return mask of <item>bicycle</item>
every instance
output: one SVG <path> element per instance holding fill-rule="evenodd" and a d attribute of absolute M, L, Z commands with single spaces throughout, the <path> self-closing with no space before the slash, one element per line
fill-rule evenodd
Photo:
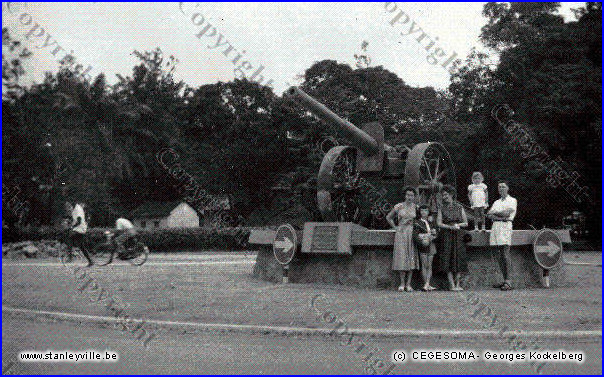
<path fill-rule="evenodd" d="M 111 263 L 116 255 L 119 259 L 128 261 L 134 265 L 139 266 L 145 263 L 148 258 L 149 252 L 149 248 L 144 243 L 140 242 L 136 236 L 130 237 L 121 247 L 115 240 L 115 233 L 111 231 L 105 231 L 106 241 L 95 246 L 92 256 L 94 259 L 96 264 L 100 266 L 105 266 Z"/>

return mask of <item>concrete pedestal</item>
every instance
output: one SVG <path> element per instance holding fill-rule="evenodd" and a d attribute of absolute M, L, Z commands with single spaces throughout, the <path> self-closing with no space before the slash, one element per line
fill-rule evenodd
<path fill-rule="evenodd" d="M 399 274 L 391 270 L 392 247 L 354 247 L 352 255 L 298 254 L 290 264 L 289 279 L 290 283 L 313 283 L 338 284 L 357 287 L 379 289 L 396 289 L 400 283 Z M 495 249 L 487 247 L 467 247 L 469 273 L 464 276 L 462 286 L 466 289 L 493 289 L 492 285 L 502 280 L 497 260 L 497 253 Z M 535 263 L 531 246 L 513 246 L 511 250 L 512 262 L 512 280 L 514 288 L 531 288 L 542 287 L 541 278 L 543 269 Z M 272 247 L 262 246 L 259 251 L 254 269 L 254 276 L 260 279 L 277 283 L 282 281 L 283 267 L 274 259 Z M 550 271 L 550 287 L 562 286 L 565 279 L 563 265 Z M 434 286 L 444 289 L 448 286 L 445 274 L 435 273 L 432 280 Z M 413 287 L 418 289 L 422 287 L 421 271 L 414 271 Z"/>

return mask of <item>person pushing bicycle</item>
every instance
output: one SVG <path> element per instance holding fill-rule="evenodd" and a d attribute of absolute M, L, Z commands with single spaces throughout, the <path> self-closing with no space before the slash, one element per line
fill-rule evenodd
<path fill-rule="evenodd" d="M 71 210 L 72 221 L 66 221 L 66 227 L 69 223 L 69 233 L 67 241 L 68 247 L 68 254 L 67 260 L 73 260 L 73 248 L 78 247 L 88 262 L 88 267 L 92 266 L 94 263 L 89 254 L 85 240 L 85 236 L 88 230 L 88 225 L 85 210 L 85 204 L 81 202 L 77 202 Z M 70 208 L 66 204 L 66 209 Z"/>

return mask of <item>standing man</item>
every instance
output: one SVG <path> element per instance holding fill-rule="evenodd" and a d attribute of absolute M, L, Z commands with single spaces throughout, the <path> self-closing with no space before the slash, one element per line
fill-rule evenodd
<path fill-rule="evenodd" d="M 88 227 L 85 215 L 84 207 L 84 203 L 76 203 L 72 211 L 72 226 L 70 230 L 70 246 L 70 253 L 73 247 L 78 247 L 82 252 L 84 256 L 88 262 L 88 267 L 92 266 L 93 262 L 89 255 L 88 251 L 84 244 L 84 238 L 87 231 Z"/>
<path fill-rule="evenodd" d="M 500 181 L 498 184 L 498 190 L 500 198 L 494 202 L 487 215 L 493 222 L 490 235 L 490 245 L 498 248 L 499 258 L 499 264 L 504 279 L 503 283 L 497 284 L 493 287 L 499 288 L 503 291 L 507 291 L 513 289 L 510 278 L 511 270 L 511 259 L 510 250 L 512 238 L 512 222 L 515 218 L 517 207 L 517 200 L 508 195 L 509 187 L 506 181 Z"/>

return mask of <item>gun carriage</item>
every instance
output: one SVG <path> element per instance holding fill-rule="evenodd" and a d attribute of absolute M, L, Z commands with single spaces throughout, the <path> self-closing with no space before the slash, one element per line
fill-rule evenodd
<path fill-rule="evenodd" d="M 338 133 L 349 141 L 350 145 L 341 145 L 333 147 L 325 154 L 318 173 L 316 198 L 319 211 L 323 221 L 349 222 L 371 226 L 368 217 L 375 217 L 380 211 L 383 218 L 383 209 L 377 208 L 378 204 L 373 195 L 373 202 L 367 193 L 372 187 L 384 191 L 385 201 L 390 204 L 395 204 L 403 200 L 403 186 L 410 186 L 416 189 L 419 195 L 418 203 L 430 205 L 432 212 L 436 212 L 441 188 L 446 184 L 455 185 L 455 172 L 450 155 L 442 144 L 434 142 L 426 142 L 409 147 L 404 145 L 390 146 L 384 142 L 384 127 L 376 122 L 367 123 L 358 127 L 347 120 L 341 118 L 325 106 L 298 88 L 293 86 L 286 93 L 287 97 L 291 98 L 315 115 L 335 128 Z"/>

